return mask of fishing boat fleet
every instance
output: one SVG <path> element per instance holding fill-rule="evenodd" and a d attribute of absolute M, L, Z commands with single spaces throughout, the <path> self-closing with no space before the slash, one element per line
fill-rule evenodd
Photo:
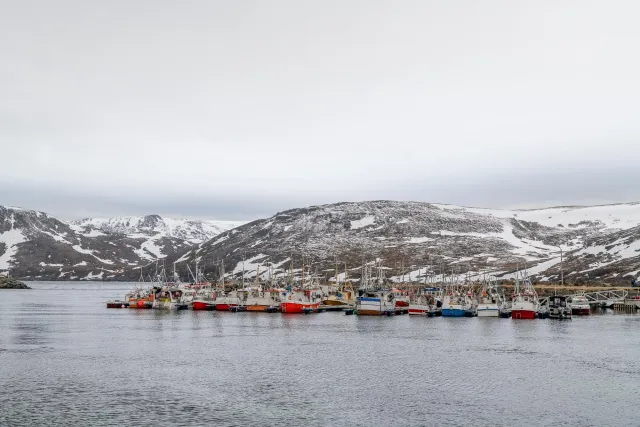
<path fill-rule="evenodd" d="M 334 283 L 321 284 L 315 275 L 308 275 L 305 280 L 303 265 L 301 279 L 294 282 L 292 273 L 286 283 L 278 283 L 273 275 L 266 281 L 258 280 L 258 273 L 253 283 L 232 284 L 225 281 L 224 266 L 217 282 L 213 283 L 206 281 L 197 266 L 190 283 L 182 283 L 174 272 L 174 281 L 168 281 L 163 269 L 151 283 L 142 281 L 121 300 L 107 301 L 107 308 L 211 311 L 304 314 L 326 311 L 343 311 L 347 315 L 376 316 L 404 314 L 431 317 L 497 317 L 519 319 L 552 318 L 559 319 L 569 319 L 574 315 L 590 315 L 590 304 L 584 295 L 569 297 L 556 295 L 543 299 L 539 298 L 531 281 L 526 275 L 517 274 L 513 291 L 509 298 L 496 280 L 490 278 L 480 283 L 446 283 L 440 286 L 425 283 L 421 286 L 408 288 L 388 287 L 383 268 L 378 266 L 364 266 L 357 289 L 348 277 L 346 266 L 342 279 L 338 281 L 337 266 Z"/>

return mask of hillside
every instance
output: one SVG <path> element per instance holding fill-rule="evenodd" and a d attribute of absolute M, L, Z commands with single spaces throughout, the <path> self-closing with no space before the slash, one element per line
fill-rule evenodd
<path fill-rule="evenodd" d="M 343 203 L 288 210 L 225 232 L 205 243 L 188 250 L 176 260 L 179 270 L 184 271 L 184 263 L 193 263 L 197 259 L 210 265 L 223 259 L 230 276 L 239 277 L 242 273 L 243 257 L 247 277 L 254 278 L 259 267 L 261 276 L 269 269 L 276 274 L 284 274 L 293 255 L 296 269 L 300 269 L 302 255 L 307 259 L 306 264 L 324 276 L 333 274 L 334 263 L 347 264 L 351 275 L 356 276 L 363 259 L 370 262 L 378 259 L 394 280 L 423 279 L 427 270 L 429 275 L 445 272 L 478 277 L 490 272 L 504 278 L 512 277 L 516 268 L 525 268 L 540 281 L 554 281 L 560 278 L 560 246 L 563 250 L 565 279 L 575 282 L 607 282 L 628 280 L 640 272 L 640 203 L 584 207 L 561 207 L 531 210 L 498 210 L 412 202 L 373 201 L 354 203 Z"/>
<path fill-rule="evenodd" d="M 241 224 L 237 222 L 213 221 L 179 220 L 152 215 L 137 217 L 94 219 L 66 222 L 42 212 L 12 207 L 0 206 L 0 272 L 11 270 L 12 275 L 27 279 L 53 280 L 96 279 L 119 279 L 130 278 L 133 270 L 157 259 L 174 256 L 227 230 Z"/>

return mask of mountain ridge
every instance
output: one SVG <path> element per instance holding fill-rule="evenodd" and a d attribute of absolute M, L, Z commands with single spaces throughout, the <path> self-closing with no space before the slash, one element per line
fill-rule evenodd
<path fill-rule="evenodd" d="M 241 224 L 234 221 L 208 221 L 166 218 L 156 215 L 148 215 L 139 217 L 89 218 L 67 222 L 43 212 L 24 208 L 0 206 L 0 273 L 11 270 L 12 274 L 25 279 L 51 280 L 104 279 L 122 280 L 130 277 L 130 270 L 184 251 L 188 248 L 208 240 L 223 231 Z"/>
<path fill-rule="evenodd" d="M 188 252 L 174 261 L 182 263 L 208 259 L 210 263 L 224 259 L 231 276 L 237 277 L 241 260 L 240 254 L 245 254 L 245 276 L 254 277 L 260 264 L 263 276 L 269 268 L 277 274 L 284 274 L 282 266 L 294 252 L 298 265 L 303 255 L 322 271 L 331 270 L 334 258 L 345 261 L 352 270 L 351 275 L 356 274 L 363 257 L 368 260 L 377 259 L 394 273 L 396 280 L 404 263 L 404 277 L 423 278 L 429 265 L 431 274 L 440 274 L 451 269 L 472 278 L 491 273 L 504 278 L 513 277 L 515 269 L 528 265 L 530 273 L 543 282 L 558 280 L 561 246 L 564 253 L 566 268 L 573 267 L 576 271 L 566 271 L 566 278 L 577 282 L 620 281 L 624 275 L 637 274 L 640 269 L 640 234 L 640 202 L 603 205 L 508 210 L 415 202 L 380 201 L 344 202 L 284 210 L 270 217 L 252 222 L 226 232 Z M 626 244 L 611 245 L 624 238 Z M 588 267 L 596 262 L 602 262 L 602 266 Z M 596 254 L 590 253 L 601 247 L 605 248 Z"/>

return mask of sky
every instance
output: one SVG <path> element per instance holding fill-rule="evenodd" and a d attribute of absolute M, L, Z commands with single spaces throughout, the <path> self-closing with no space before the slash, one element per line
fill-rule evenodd
<path fill-rule="evenodd" d="M 527 208 L 556 205 L 615 203 L 640 200 L 640 28 L 637 24 L 640 6 L 637 1 L 544 1 L 496 0 L 388 1 L 372 0 L 172 1 L 0 0 L 0 204 L 37 209 L 68 219 L 95 216 L 159 214 L 177 217 L 246 220 L 269 216 L 280 210 L 333 202 L 386 199 L 422 201 L 497 208 Z"/>

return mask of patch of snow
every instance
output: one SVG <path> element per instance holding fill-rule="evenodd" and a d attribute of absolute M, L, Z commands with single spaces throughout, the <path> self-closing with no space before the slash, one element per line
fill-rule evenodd
<path fill-rule="evenodd" d="M 350 221 L 351 225 L 351 230 L 358 229 L 372 225 L 375 223 L 375 216 L 365 216 L 365 217 L 359 220 L 354 221 Z"/>
<path fill-rule="evenodd" d="M 94 275 L 92 272 L 88 272 L 90 273 L 82 280 L 92 280 L 97 279 L 102 280 L 104 274 L 104 270 L 99 273 Z"/>
<path fill-rule="evenodd" d="M 86 266 L 87 264 L 87 262 L 85 261 L 81 261 L 83 262 L 80 262 L 74 265 L 74 267 L 79 266 Z"/>
<path fill-rule="evenodd" d="M 42 267 L 62 267 L 65 265 L 61 264 L 47 264 L 43 262 L 41 262 L 38 264 Z"/>
<path fill-rule="evenodd" d="M 84 249 L 80 246 L 79 245 L 75 245 L 71 247 L 77 252 L 93 256 L 95 258 L 101 262 L 107 264 L 114 264 L 114 262 L 109 260 L 102 259 L 95 255 L 93 250 Z"/>
<path fill-rule="evenodd" d="M 405 218 L 405 219 L 400 220 L 395 223 L 397 224 L 402 224 L 409 223 L 409 219 Z"/>
<path fill-rule="evenodd" d="M 13 258 L 17 252 L 18 248 L 17 245 L 27 241 L 27 240 L 21 229 L 11 229 L 0 234 L 0 242 L 4 243 L 6 248 L 4 253 L 0 257 L 0 270 L 6 270 L 10 268 L 10 263 L 14 260 Z"/>
<path fill-rule="evenodd" d="M 407 243 L 414 244 L 424 243 L 435 240 L 433 238 L 425 237 L 410 237 Z"/>

